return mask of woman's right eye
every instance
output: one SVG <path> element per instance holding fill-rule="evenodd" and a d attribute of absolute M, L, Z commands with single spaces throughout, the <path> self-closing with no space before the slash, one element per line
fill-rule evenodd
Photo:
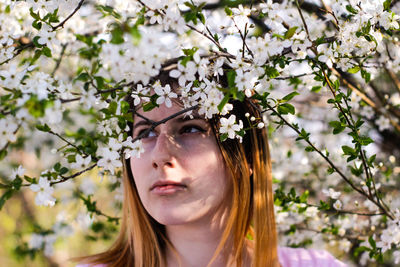
<path fill-rule="evenodd" d="M 142 140 L 144 138 L 149 138 L 154 137 L 156 136 L 156 132 L 154 130 L 144 129 L 143 129 L 138 132 L 137 136 L 141 136 Z"/>

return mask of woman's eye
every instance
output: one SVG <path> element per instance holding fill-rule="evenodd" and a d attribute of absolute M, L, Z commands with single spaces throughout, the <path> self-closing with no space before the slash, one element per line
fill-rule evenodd
<path fill-rule="evenodd" d="M 155 137 L 156 135 L 155 131 L 154 130 L 144 129 L 142 130 L 140 130 L 137 135 L 137 136 L 141 136 L 141 138 L 146 138 Z"/>
<path fill-rule="evenodd" d="M 193 133 L 204 132 L 205 130 L 198 126 L 186 126 L 182 129 L 182 133 Z"/>

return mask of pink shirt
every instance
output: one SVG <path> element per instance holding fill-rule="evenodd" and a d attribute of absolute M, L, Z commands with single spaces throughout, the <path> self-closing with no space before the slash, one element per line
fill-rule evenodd
<path fill-rule="evenodd" d="M 278 255 L 280 263 L 282 267 L 344 267 L 349 266 L 334 258 L 329 252 L 322 250 L 318 250 L 298 248 L 278 247 Z M 106 267 L 105 264 L 92 265 L 88 264 L 84 264 L 82 265 L 78 265 L 75 267 Z"/>
<path fill-rule="evenodd" d="M 333 257 L 329 252 L 322 250 L 306 249 L 300 248 L 278 247 L 278 253 L 279 261 L 282 267 L 344 267 L 349 266 Z"/>

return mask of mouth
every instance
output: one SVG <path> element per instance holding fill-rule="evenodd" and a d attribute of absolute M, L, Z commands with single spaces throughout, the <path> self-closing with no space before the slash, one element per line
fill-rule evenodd
<path fill-rule="evenodd" d="M 177 182 L 164 180 L 165 181 L 158 181 L 153 184 L 150 189 L 151 192 L 158 195 L 170 195 L 176 193 L 180 191 L 186 190 L 187 186 L 185 184 Z"/>

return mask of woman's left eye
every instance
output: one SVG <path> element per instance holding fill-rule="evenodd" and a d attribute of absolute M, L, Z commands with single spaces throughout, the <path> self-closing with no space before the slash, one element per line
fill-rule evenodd
<path fill-rule="evenodd" d="M 181 133 L 193 133 L 204 132 L 206 131 L 202 128 L 198 126 L 197 126 L 189 125 L 191 126 L 186 126 L 182 128 Z"/>

